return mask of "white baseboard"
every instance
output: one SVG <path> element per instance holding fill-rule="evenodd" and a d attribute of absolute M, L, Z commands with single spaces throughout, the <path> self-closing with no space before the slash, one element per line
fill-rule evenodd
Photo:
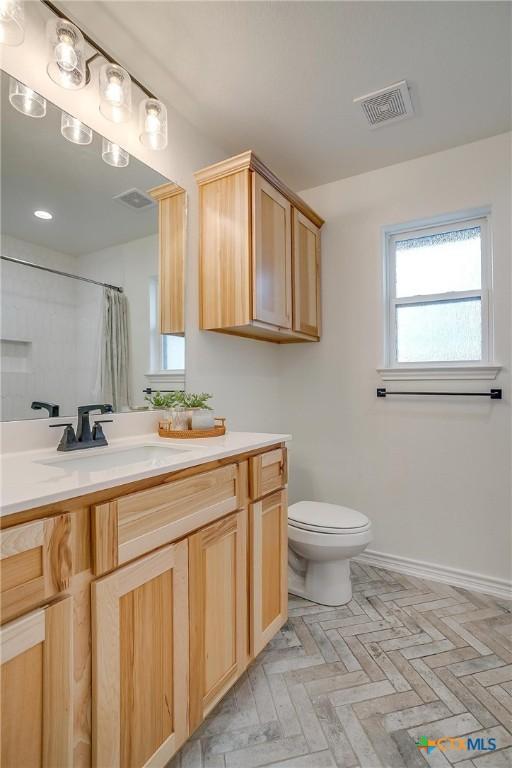
<path fill-rule="evenodd" d="M 461 588 L 490 595 L 497 598 L 512 600 L 512 582 L 502 579 L 442 566 L 435 564 L 374 551 L 368 549 L 354 560 L 370 565 L 408 575 L 440 582 Z"/>

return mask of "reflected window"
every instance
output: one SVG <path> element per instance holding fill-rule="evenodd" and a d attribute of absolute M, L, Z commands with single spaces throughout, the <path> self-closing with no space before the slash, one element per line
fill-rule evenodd
<path fill-rule="evenodd" d="M 487 216 L 482 218 L 455 220 L 440 226 L 425 224 L 414 229 L 399 228 L 401 231 L 387 232 L 385 257 L 387 284 L 387 321 L 386 325 L 387 363 L 390 367 L 433 364 L 465 364 L 489 361 L 491 355 L 490 324 L 491 300 L 491 268 L 488 235 L 489 224 Z"/>
<path fill-rule="evenodd" d="M 158 276 L 151 276 L 149 286 L 149 313 L 150 335 L 150 369 L 152 373 L 161 372 L 169 372 L 184 371 L 185 367 L 185 338 L 181 337 L 159 333 L 158 320 Z"/>

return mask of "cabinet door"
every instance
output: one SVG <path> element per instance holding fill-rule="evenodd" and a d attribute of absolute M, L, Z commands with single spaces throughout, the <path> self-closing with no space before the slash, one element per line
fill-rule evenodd
<path fill-rule="evenodd" d="M 287 494 L 285 489 L 252 504 L 250 508 L 251 526 L 251 656 L 257 655 L 287 620 L 287 570 L 288 566 L 287 527 Z"/>
<path fill-rule="evenodd" d="M 72 656 L 72 598 L 68 597 L 47 607 L 35 611 L 3 626 L 0 631 L 1 657 L 1 764 L 4 768 L 69 768 L 72 764 L 73 709 L 72 704 L 73 671 Z"/>
<path fill-rule="evenodd" d="M 188 570 L 187 541 L 163 548 L 92 583 L 93 656 L 93 765 L 99 768 L 138 768 L 145 765 L 164 766 L 187 737 L 188 655 Z"/>
<path fill-rule="evenodd" d="M 72 561 L 70 545 L 71 519 L 69 513 L 59 516 L 38 520 L 3 530 L 0 535 L 1 620 L 4 621 L 26 612 L 68 587 L 72 566 Z"/>
<path fill-rule="evenodd" d="M 294 230 L 293 247 L 293 330 L 314 336 L 320 336 L 320 230 L 300 212 L 294 208 L 293 213 Z"/>
<path fill-rule="evenodd" d="M 244 670 L 247 659 L 247 511 L 243 510 L 210 525 L 199 531 L 189 538 L 190 619 L 191 623 L 190 646 L 190 731 L 194 730 Z"/>
<path fill-rule="evenodd" d="M 291 306 L 292 302 L 291 281 L 291 205 L 287 199 L 257 173 L 253 173 L 253 265 L 254 269 L 253 282 L 253 319 L 285 328 L 291 328 Z"/>

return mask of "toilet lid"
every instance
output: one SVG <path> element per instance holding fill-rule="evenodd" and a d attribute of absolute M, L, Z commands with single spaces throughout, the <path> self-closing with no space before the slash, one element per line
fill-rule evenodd
<path fill-rule="evenodd" d="M 302 501 L 291 505 L 288 509 L 288 517 L 290 524 L 300 528 L 330 533 L 341 532 L 356 532 L 369 526 L 370 521 L 365 515 L 355 510 L 342 506 L 321 502 Z"/>

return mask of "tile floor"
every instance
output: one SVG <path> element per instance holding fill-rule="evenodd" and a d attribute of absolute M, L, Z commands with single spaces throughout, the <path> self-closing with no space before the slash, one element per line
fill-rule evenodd
<path fill-rule="evenodd" d="M 355 563 L 352 568 L 354 593 L 352 603 L 336 610 L 290 596 L 289 621 L 171 762 L 168 768 L 254 768 L 267 765 L 276 768 L 377 768 L 385 765 L 391 768 L 450 768 L 503 768 L 512 766 L 512 606 L 484 595 Z M 496 738 L 496 752 L 446 750 L 420 751 L 414 742 L 420 737 L 464 736 Z"/>

